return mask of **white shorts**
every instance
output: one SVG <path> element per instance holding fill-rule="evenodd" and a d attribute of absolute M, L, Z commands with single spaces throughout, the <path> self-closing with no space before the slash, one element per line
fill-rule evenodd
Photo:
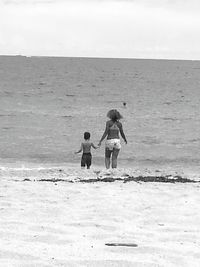
<path fill-rule="evenodd" d="M 105 143 L 105 147 L 109 149 L 109 150 L 113 150 L 115 148 L 116 149 L 120 149 L 121 148 L 120 139 L 107 139 Z"/>

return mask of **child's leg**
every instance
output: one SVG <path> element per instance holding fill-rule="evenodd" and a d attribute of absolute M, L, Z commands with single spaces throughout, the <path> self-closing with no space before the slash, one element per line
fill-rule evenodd
<path fill-rule="evenodd" d="M 87 169 L 91 169 L 90 168 L 92 161 L 92 155 L 87 155 L 86 160 Z"/>
<path fill-rule="evenodd" d="M 86 158 L 84 154 L 83 153 L 81 160 L 81 168 L 85 168 L 86 160 Z"/>

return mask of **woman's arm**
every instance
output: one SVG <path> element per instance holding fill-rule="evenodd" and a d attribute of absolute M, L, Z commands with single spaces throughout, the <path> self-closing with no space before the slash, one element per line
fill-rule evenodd
<path fill-rule="evenodd" d="M 127 140 L 123 130 L 122 124 L 120 122 L 120 128 L 119 126 L 120 133 L 122 137 L 123 138 L 125 143 L 127 144 Z"/>
<path fill-rule="evenodd" d="M 108 130 L 109 128 L 108 123 L 107 121 L 105 130 L 99 142 L 98 146 L 101 146 L 101 143 L 105 138 L 108 134 Z"/>

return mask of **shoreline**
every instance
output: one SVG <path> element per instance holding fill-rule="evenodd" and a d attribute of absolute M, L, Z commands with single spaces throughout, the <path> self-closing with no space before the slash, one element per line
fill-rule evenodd
<path fill-rule="evenodd" d="M 29 181 L 64 182 L 81 182 L 86 183 L 107 182 L 111 182 L 120 181 L 124 183 L 129 182 L 151 182 L 174 183 L 181 183 L 200 182 L 200 175 L 199 168 L 187 168 L 183 169 L 170 167 L 167 168 L 162 166 L 162 168 L 154 167 L 128 167 L 113 169 L 106 169 L 102 166 L 93 165 L 90 170 L 85 169 L 81 169 L 79 164 L 48 164 L 21 164 L 14 164 L 0 165 L 0 177 L 3 179 L 19 181 Z"/>

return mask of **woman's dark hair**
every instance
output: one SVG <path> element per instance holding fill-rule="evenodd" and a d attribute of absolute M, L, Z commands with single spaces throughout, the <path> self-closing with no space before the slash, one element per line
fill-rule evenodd
<path fill-rule="evenodd" d="M 85 132 L 84 135 L 84 139 L 86 140 L 90 139 L 90 133 L 89 132 Z"/>
<path fill-rule="evenodd" d="M 123 118 L 121 114 L 115 109 L 110 110 L 107 114 L 108 119 L 109 118 L 114 122 L 115 122 Z"/>

